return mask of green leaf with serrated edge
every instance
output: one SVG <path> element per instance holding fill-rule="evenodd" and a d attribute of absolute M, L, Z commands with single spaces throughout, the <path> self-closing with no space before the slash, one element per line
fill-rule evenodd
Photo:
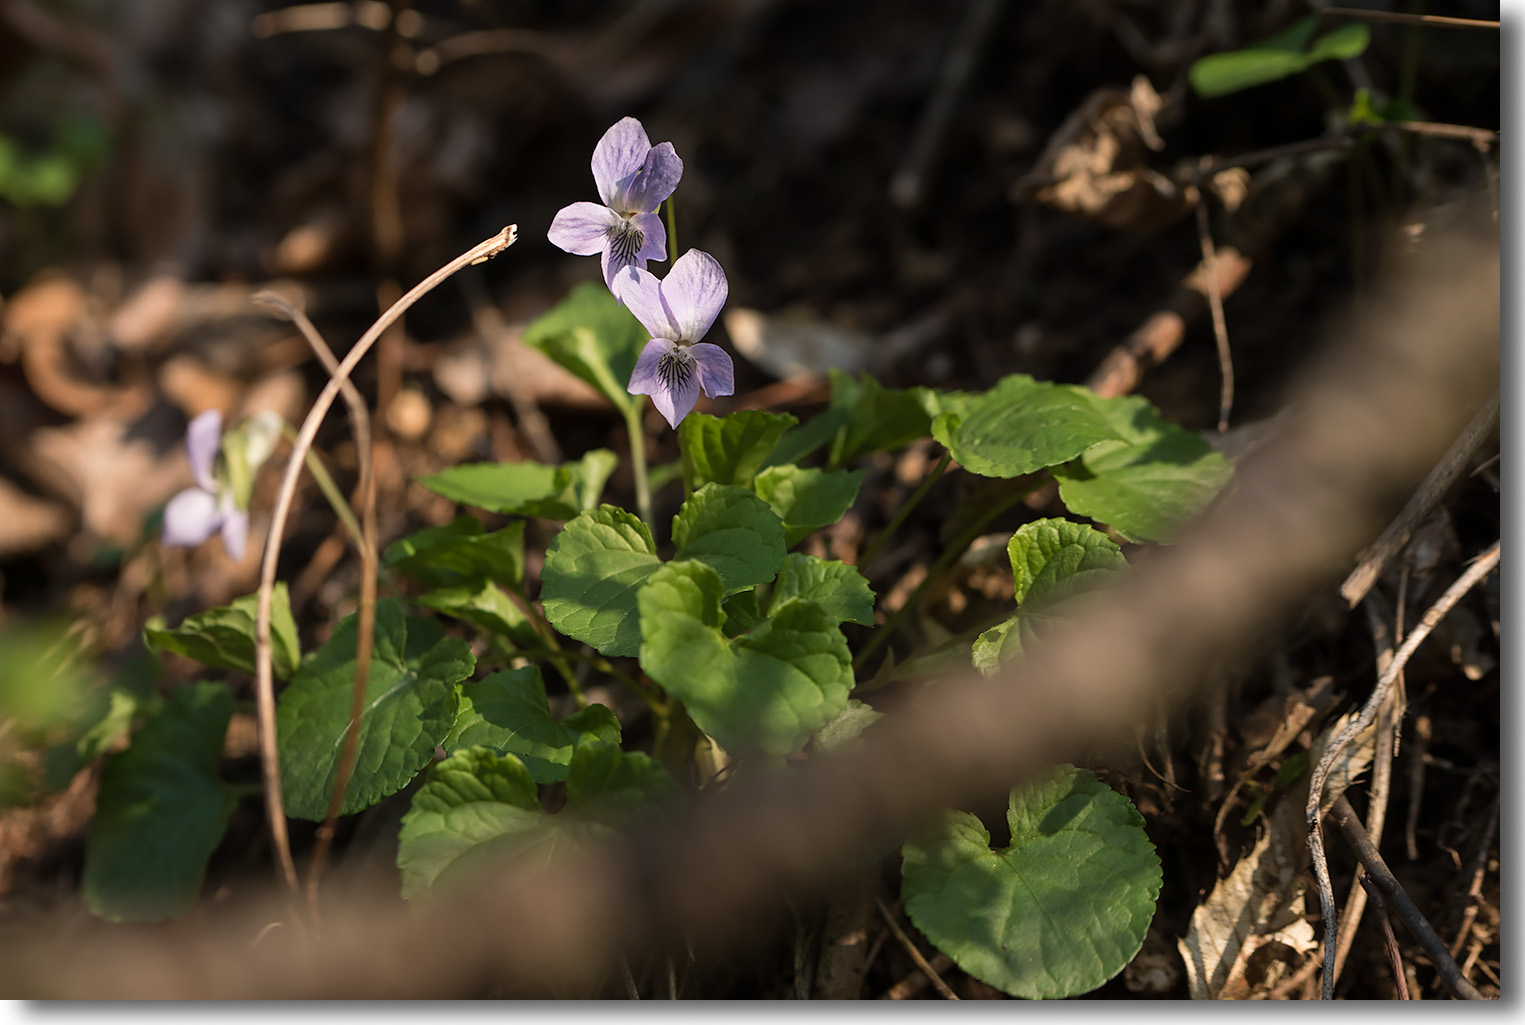
<path fill-rule="evenodd" d="M 690 413 L 678 428 L 686 491 L 692 492 L 710 482 L 750 487 L 754 478 L 786 431 L 799 422 L 794 416 L 755 410 L 742 410 L 720 418 L 700 413 Z"/>
<path fill-rule="evenodd" d="M 418 622 L 421 635 L 432 620 L 405 620 L 401 602 L 384 598 L 376 603 L 375 637 L 355 765 L 341 808 L 343 815 L 359 811 L 402 788 L 433 759 L 434 749 L 448 735 L 457 714 L 459 682 L 470 677 L 476 663 L 468 644 L 460 638 L 443 638 L 423 652 L 408 634 Z M 322 820 L 326 815 L 350 718 L 355 676 L 357 621 L 353 614 L 340 622 L 328 643 L 305 662 L 280 697 L 277 712 L 280 763 L 287 813 L 298 818 Z"/>
<path fill-rule="evenodd" d="M 498 585 L 486 583 L 478 587 L 440 588 L 411 599 L 414 604 L 431 609 L 472 624 L 491 634 L 503 637 L 508 643 L 517 648 L 537 647 L 541 642 L 534 626 L 515 602 Z"/>
<path fill-rule="evenodd" d="M 506 514 L 557 520 L 568 520 L 580 511 L 595 507 L 606 483 L 619 459 L 608 449 L 594 449 L 577 460 L 554 467 L 529 460 L 515 462 L 463 464 L 434 475 L 419 478 L 419 483 L 438 494 L 463 504 Z"/>
<path fill-rule="evenodd" d="M 619 721 L 604 705 L 592 704 L 561 723 L 552 717 L 539 667 L 530 666 L 493 673 L 484 679 L 463 685 L 456 723 L 442 745 L 448 754 L 467 747 L 486 747 L 500 754 L 518 755 L 536 782 L 547 783 L 565 781 L 575 748 L 590 738 L 618 744 L 620 737 Z"/>
<path fill-rule="evenodd" d="M 777 514 L 759 497 L 746 489 L 729 485 L 706 484 L 687 499 L 674 519 L 672 535 L 678 561 L 692 559 L 706 563 L 719 573 L 728 593 L 771 581 L 783 563 L 786 552 L 783 526 Z"/>
<path fill-rule="evenodd" d="M 780 570 L 773 591 L 769 615 L 789 600 L 803 599 L 819 604 L 836 623 L 853 622 L 865 625 L 873 625 L 874 594 L 865 578 L 851 565 L 800 553 L 790 553 Z"/>
<path fill-rule="evenodd" d="M 915 388 L 904 390 L 885 389 L 867 372 L 855 380 L 837 371 L 832 371 L 833 405 L 847 408 L 846 419 L 833 439 L 828 459 L 828 469 L 838 469 L 874 452 L 902 447 L 930 434 L 930 418 L 926 409 L 927 389 Z"/>
<path fill-rule="evenodd" d="M 836 523 L 851 506 L 857 495 L 865 471 L 831 471 L 793 466 L 773 466 L 758 472 L 753 486 L 759 496 L 764 499 L 784 523 L 786 545 L 792 547 L 821 527 Z"/>
<path fill-rule="evenodd" d="M 1047 518 L 1025 524 L 1016 531 L 1008 543 L 1008 553 L 1013 572 L 1016 601 L 1020 607 L 1038 599 L 1062 586 L 1069 588 L 1076 582 L 1090 579 L 1093 575 L 1126 568 L 1127 562 L 1118 545 L 1091 526 L 1059 518 Z"/>
<path fill-rule="evenodd" d="M 1015 596 L 1021 610 L 1004 622 L 983 632 L 973 643 L 972 656 L 973 666 L 987 677 L 994 674 L 1004 662 L 1021 650 L 1025 635 L 1043 619 L 1053 617 L 1060 603 L 1104 576 L 1128 568 L 1119 546 L 1091 526 L 1053 517 L 1032 522 L 1018 529 L 1008 543 L 1008 553 L 1013 572 Z"/>
<path fill-rule="evenodd" d="M 1139 396 L 1098 401 L 1098 407 L 1118 431 L 1123 440 L 1096 446 L 1075 463 L 1053 469 L 1063 501 L 1071 511 L 1110 525 L 1131 541 L 1160 541 L 1169 539 L 1206 506 L 1232 475 L 1232 465 L 1199 436 L 1165 421 L 1149 402 Z"/>
<path fill-rule="evenodd" d="M 815 750 L 828 751 L 842 748 L 856 740 L 866 727 L 885 715 L 866 703 L 856 699 L 849 699 L 845 707 L 837 717 L 817 731 L 813 739 Z"/>
<path fill-rule="evenodd" d="M 756 750 L 778 757 L 800 750 L 812 734 L 841 713 L 853 684 L 851 659 L 845 639 L 827 612 L 813 602 L 792 600 L 750 634 L 728 640 L 721 631 L 723 586 L 719 573 L 699 562 L 674 562 L 655 572 L 638 596 L 643 633 L 639 662 L 648 675 L 681 701 L 697 726 L 737 757 Z"/>
<path fill-rule="evenodd" d="M 425 584 L 436 587 L 467 587 L 491 581 L 517 586 L 522 582 L 524 571 L 524 522 L 516 521 L 497 531 L 485 532 L 480 521 L 472 515 L 461 515 L 448 525 L 426 528 L 387 547 L 384 557 L 385 565 Z"/>
<path fill-rule="evenodd" d="M 621 306 L 604 285 L 586 282 L 577 286 L 561 303 L 526 327 L 523 340 L 600 391 L 621 411 L 633 408 L 634 398 L 626 390 L 637 359 L 650 336 L 629 311 Z"/>
<path fill-rule="evenodd" d="M 233 706 L 232 693 L 222 684 L 200 683 L 171 691 L 158 713 L 145 722 L 125 751 L 110 760 L 103 771 L 86 845 L 81 890 L 84 901 L 95 914 L 112 921 L 157 921 L 186 913 L 196 904 L 208 860 L 221 840 L 237 800 L 231 788 L 218 777 L 218 767 Z"/>
<path fill-rule="evenodd" d="M 557 824 L 540 806 L 534 780 L 522 762 L 512 755 L 501 755 L 484 748 L 466 748 L 435 765 L 401 821 L 397 861 L 402 877 L 402 896 L 409 899 L 437 886 L 466 883 L 510 857 L 557 844 Z"/>
<path fill-rule="evenodd" d="M 257 595 L 249 595 L 234 600 L 230 605 L 214 608 L 188 617 L 177 627 L 169 629 L 144 628 L 144 638 L 150 649 L 173 652 L 191 658 L 209 667 L 232 670 L 253 675 L 255 671 L 254 645 Z M 276 679 L 288 679 L 301 660 L 297 629 L 292 615 L 286 583 L 277 582 L 272 596 L 271 617 L 272 666 Z"/>
<path fill-rule="evenodd" d="M 1202 57 L 1191 66 L 1187 75 L 1193 88 L 1202 98 L 1213 98 L 1292 76 L 1322 61 L 1353 58 L 1364 52 L 1370 41 L 1369 29 L 1365 24 L 1354 22 L 1340 27 L 1308 43 L 1316 26 L 1316 17 L 1308 16 L 1297 21 L 1281 32 L 1256 44 L 1239 50 Z"/>
<path fill-rule="evenodd" d="M 991 851 L 989 833 L 974 815 L 948 811 L 943 828 L 930 838 L 914 840 L 903 845 L 902 892 L 906 913 L 929 940 L 969 974 L 1012 995 L 1024 998 L 1061 998 L 1094 990 L 1121 970 L 1140 949 L 1153 916 L 1161 882 L 1160 863 L 1136 808 L 1085 770 L 1064 765 L 1047 777 L 1012 792 L 1008 812 L 1011 846 Z"/>
<path fill-rule="evenodd" d="M 965 414 L 945 410 L 933 421 L 932 433 L 966 470 L 986 477 L 1013 478 L 1073 459 L 1095 444 L 1120 437 L 1097 407 L 1095 396 L 1081 388 L 1038 381 L 1024 374 L 1006 376 L 980 400 L 964 406 Z"/>
<path fill-rule="evenodd" d="M 590 645 L 604 655 L 636 655 L 641 642 L 635 594 L 648 576 L 661 566 L 650 532 L 636 515 L 608 505 L 581 513 L 566 525 L 548 548 L 541 576 L 541 600 L 547 620 L 563 634 Z"/>
<path fill-rule="evenodd" d="M 748 589 L 728 596 L 722 604 L 723 613 L 722 628 L 727 637 L 734 637 L 753 630 L 762 623 L 765 617 L 760 607 L 757 589 Z"/>
<path fill-rule="evenodd" d="M 678 786 L 666 769 L 657 761 L 644 753 L 621 751 L 617 742 L 595 741 L 579 745 L 572 756 L 568 775 L 566 811 L 583 818 L 618 827 L 636 819 L 642 814 L 672 804 L 679 795 Z"/>

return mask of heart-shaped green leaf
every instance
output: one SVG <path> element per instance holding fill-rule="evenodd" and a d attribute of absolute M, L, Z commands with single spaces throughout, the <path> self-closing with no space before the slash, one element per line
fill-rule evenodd
<path fill-rule="evenodd" d="M 686 416 L 678 428 L 686 490 L 692 492 L 710 482 L 749 487 L 784 433 L 798 421 L 794 416 L 757 410 L 742 410 L 720 418 L 695 412 Z"/>
<path fill-rule="evenodd" d="M 523 340 L 600 391 L 615 407 L 623 412 L 633 407 L 633 397 L 625 390 L 639 354 L 651 337 L 630 312 L 601 284 L 585 282 L 576 287 L 561 303 L 526 327 Z"/>
<path fill-rule="evenodd" d="M 563 634 L 590 645 L 605 655 L 635 655 L 642 641 L 636 613 L 636 592 L 649 576 L 661 566 L 649 529 L 635 515 L 613 506 L 603 506 L 596 510 L 583 512 L 567 524 L 549 546 L 541 576 L 541 600 L 547 620 Z"/>
<path fill-rule="evenodd" d="M 792 547 L 821 527 L 836 523 L 851 506 L 857 495 L 865 471 L 827 471 L 790 465 L 768 467 L 757 474 L 754 485 L 757 495 L 766 501 L 784 523 L 786 545 Z"/>
<path fill-rule="evenodd" d="M 757 750 L 779 757 L 800 750 L 813 733 L 841 713 L 854 680 L 847 643 L 830 615 L 815 602 L 791 600 L 753 632 L 731 639 L 722 633 L 724 585 L 719 574 L 706 565 L 692 561 L 671 563 L 654 573 L 638 595 L 643 634 L 639 661 L 650 677 L 682 701 L 695 724 L 736 756 Z"/>
<path fill-rule="evenodd" d="M 578 746 L 568 767 L 566 809 L 552 816 L 541 808 L 529 770 L 514 755 L 501 755 L 482 747 L 466 747 L 434 766 L 403 819 L 399 839 L 398 864 L 403 876 L 403 897 L 412 897 L 432 888 L 463 885 L 510 859 L 529 859 L 545 865 L 575 849 L 589 836 L 617 827 L 642 812 L 672 801 L 679 791 L 668 772 L 646 754 L 622 752 L 615 743 L 591 738 Z"/>
<path fill-rule="evenodd" d="M 541 642 L 536 629 L 513 599 L 494 583 L 485 583 L 478 587 L 439 588 L 412 599 L 413 603 L 470 623 L 489 633 L 502 637 L 509 646 L 517 648 L 536 647 Z"/>
<path fill-rule="evenodd" d="M 828 469 L 841 469 L 874 452 L 899 448 L 928 435 L 931 421 L 926 405 L 929 392 L 921 387 L 904 390 L 884 389 L 870 374 L 864 373 L 856 380 L 837 371 L 832 371 L 832 407 L 845 409 L 844 421 L 833 438 L 828 458 Z"/>
<path fill-rule="evenodd" d="M 358 755 L 341 807 L 343 815 L 359 811 L 402 788 L 433 759 L 434 749 L 449 733 L 457 714 L 458 683 L 470 676 L 476 663 L 468 644 L 460 638 L 444 638 L 423 651 L 408 633 L 439 634 L 434 620 L 407 620 L 397 599 L 383 599 L 376 604 L 375 639 L 359 733 Z M 281 772 L 288 814 L 300 818 L 324 820 L 334 788 L 350 715 L 355 679 L 357 620 L 353 614 L 339 623 L 329 642 L 305 663 L 279 698 L 277 721 Z"/>
<path fill-rule="evenodd" d="M 541 809 L 534 781 L 522 761 L 511 755 L 501 755 L 484 748 L 465 748 L 434 766 L 426 783 L 415 793 L 409 810 L 403 817 L 399 834 L 398 860 L 404 898 L 411 898 L 434 887 L 466 883 L 515 854 L 552 852 L 561 842 L 555 820 Z"/>
<path fill-rule="evenodd" d="M 1050 614 L 1055 604 L 1128 565 L 1118 546 L 1098 530 L 1086 525 L 1056 517 L 1027 523 L 1017 530 L 1007 545 L 1019 611 L 1008 620 L 983 632 L 974 642 L 972 655 L 974 667 L 989 676 L 1021 649 L 1023 631 L 1031 630 L 1040 619 Z"/>
<path fill-rule="evenodd" d="M 554 467 L 529 460 L 517 462 L 461 464 L 435 475 L 419 478 L 419 483 L 438 494 L 463 504 L 501 513 L 558 520 L 568 520 L 579 512 L 596 506 L 604 486 L 617 463 L 617 457 L 607 449 L 597 449 L 589 452 L 579 460 Z"/>
<path fill-rule="evenodd" d="M 744 488 L 709 483 L 696 491 L 683 505 L 673 522 L 673 540 L 678 560 L 696 560 L 706 563 L 719 573 L 728 593 L 771 581 L 783 563 L 786 551 L 783 526 L 777 514 L 758 496 Z"/>
<path fill-rule="evenodd" d="M 463 686 L 459 711 L 454 727 L 442 745 L 449 754 L 466 747 L 485 747 L 499 754 L 514 754 L 521 759 L 536 782 L 547 783 L 566 780 L 574 749 L 586 740 L 597 739 L 619 744 L 621 726 L 611 710 L 596 703 L 559 722 L 552 717 L 539 667 L 529 666 L 520 669 L 504 670 Z"/>
<path fill-rule="evenodd" d="M 1075 463 L 1053 469 L 1063 500 L 1071 511 L 1110 525 L 1128 539 L 1138 541 L 1163 541 L 1171 539 L 1214 497 L 1232 475 L 1232 465 L 1199 436 L 1165 421 L 1148 401 L 1138 396 L 1097 402 L 1121 439 L 1094 447 Z"/>
<path fill-rule="evenodd" d="M 874 595 L 867 581 L 855 567 L 842 563 L 800 553 L 791 553 L 786 559 L 774 585 L 770 607 L 770 615 L 787 601 L 798 599 L 811 601 L 821 606 L 835 623 L 853 622 L 865 625 L 873 625 Z"/>
<path fill-rule="evenodd" d="M 1009 375 L 979 399 L 960 403 L 963 413 L 945 410 L 932 422 L 932 433 L 969 472 L 989 477 L 1012 478 L 1066 462 L 1092 446 L 1120 436 L 1097 407 L 1095 397 L 1083 388 L 1037 381 L 1025 374 Z"/>
<path fill-rule="evenodd" d="M 172 652 L 194 659 L 209 667 L 236 671 L 253 675 L 255 671 L 254 647 L 257 593 L 236 599 L 229 606 L 217 607 L 188 617 L 177 627 L 170 629 L 144 628 L 145 641 L 151 649 Z M 286 583 L 278 582 L 273 591 L 271 613 L 272 668 L 275 678 L 288 679 L 299 663 L 301 656 L 297 630 L 291 610 Z"/>
<path fill-rule="evenodd" d="M 1142 817 L 1127 799 L 1106 787 L 1087 770 L 1064 766 L 1045 779 L 1012 792 L 1007 816 L 1012 843 L 1002 850 L 991 850 L 989 833 L 975 815 L 949 811 L 942 829 L 934 836 L 903 845 L 902 890 L 906 913 L 929 940 L 971 975 L 1016 997 L 1061 998 L 1094 990 L 1122 969 L 1141 947 L 1153 915 L 1161 883 L 1160 862 L 1146 834 Z"/>
<path fill-rule="evenodd" d="M 436 587 L 472 587 L 490 581 L 516 586 L 522 583 L 524 570 L 524 521 L 514 521 L 502 529 L 488 533 L 475 516 L 461 515 L 448 525 L 427 528 L 388 546 L 383 559 L 386 565 L 425 584 Z"/>
<path fill-rule="evenodd" d="M 111 759 L 104 768 L 86 845 L 81 893 L 93 913 L 113 921 L 156 921 L 186 913 L 196 904 L 208 860 L 221 840 L 237 800 L 230 787 L 219 778 L 218 769 L 234 699 L 223 684 L 199 683 L 172 691 L 157 713 L 145 722 L 125 751 Z"/>

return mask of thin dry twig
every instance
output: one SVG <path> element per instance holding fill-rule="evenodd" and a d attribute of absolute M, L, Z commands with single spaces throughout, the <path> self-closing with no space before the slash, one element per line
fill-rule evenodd
<path fill-rule="evenodd" d="M 1477 412 L 1398 515 L 1373 544 L 1362 553 L 1359 564 L 1342 583 L 1340 592 L 1352 608 L 1366 595 L 1388 562 L 1401 551 L 1451 486 L 1460 478 L 1472 456 L 1497 425 L 1499 414 L 1499 396 L 1496 392 Z"/>
<path fill-rule="evenodd" d="M 296 486 L 306 454 L 310 450 L 320 424 L 355 367 L 389 325 L 416 301 L 466 265 L 485 261 L 510 246 L 517 239 L 517 225 L 511 225 L 442 266 L 402 297 L 366 331 L 335 369 L 302 424 L 283 475 L 263 553 L 256 614 L 256 696 L 260 751 L 268 822 L 282 878 L 293 894 L 300 891 L 286 826 L 276 733 L 271 636 L 271 614 L 277 561 Z"/>
<path fill-rule="evenodd" d="M 1395 655 L 1387 670 L 1380 675 L 1373 693 L 1358 716 L 1329 745 L 1312 775 L 1306 813 L 1310 852 L 1318 885 L 1325 926 L 1325 970 L 1322 991 L 1324 1000 L 1333 999 L 1334 962 L 1338 929 L 1321 828 L 1321 805 L 1324 784 L 1333 765 L 1352 740 L 1372 725 L 1402 670 L 1424 639 L 1465 594 L 1480 582 L 1499 564 L 1500 542 L 1476 558 L 1472 564 L 1430 608 Z"/>
<path fill-rule="evenodd" d="M 1476 857 L 1472 881 L 1468 891 L 1468 905 L 1455 939 L 1448 949 L 1453 958 L 1459 954 L 1460 950 L 1471 931 L 1478 913 L 1482 884 L 1486 875 L 1492 842 L 1497 828 L 1499 813 L 1499 804 L 1495 802 Z"/>
<path fill-rule="evenodd" d="M 1361 892 L 1369 896 L 1373 907 L 1378 916 L 1384 936 L 1384 941 L 1390 960 L 1393 974 L 1400 1000 L 1410 1000 L 1403 960 L 1380 889 L 1370 876 L 1362 874 L 1359 879 Z"/>
<path fill-rule="evenodd" d="M 1379 714 L 1373 761 L 1372 782 L 1368 798 L 1366 829 L 1374 844 L 1381 844 L 1391 787 L 1391 772 L 1398 727 L 1405 709 L 1400 671 L 1399 681 Z M 1394 644 L 1402 639 L 1401 596 L 1396 624 L 1390 631 L 1380 598 L 1374 591 L 1364 605 L 1377 650 L 1377 668 L 1379 675 L 1388 669 L 1394 656 Z M 1338 942 L 1334 968 L 1336 983 L 1343 970 L 1367 903 L 1367 890 L 1364 885 L 1352 887 L 1341 920 L 1346 924 Z M 1357 867 L 1357 882 L 1364 882 L 1364 869 Z"/>
<path fill-rule="evenodd" d="M 346 379 L 341 388 L 351 419 L 359 463 L 361 506 L 361 582 L 357 622 L 357 648 L 350 720 L 337 769 L 334 787 L 324 823 L 317 832 L 306 884 L 309 913 L 315 923 L 318 919 L 318 891 L 322 870 L 336 831 L 336 823 L 358 753 L 360 725 L 365 703 L 374 644 L 378 567 L 375 481 L 373 467 L 372 436 L 369 412 L 354 382 Z M 305 313 L 276 293 L 256 294 L 255 300 L 274 307 L 296 325 L 331 376 L 338 370 L 338 360 Z"/>
<path fill-rule="evenodd" d="M 1196 216 L 1205 282 L 1213 323 L 1221 374 L 1220 408 L 1217 428 L 1220 434 L 1226 432 L 1234 394 L 1234 380 L 1233 365 L 1217 271 L 1217 257 L 1211 233 L 1208 208 L 1206 202 L 1197 203 Z"/>
<path fill-rule="evenodd" d="M 896 939 L 906 951 L 916 965 L 943 997 L 948 1000 L 957 1000 L 961 999 L 951 989 L 917 948 L 915 944 L 899 925 L 890 909 L 886 906 L 881 898 L 876 898 L 876 904 L 881 916 Z"/>
<path fill-rule="evenodd" d="M 1333 805 L 1331 817 L 1339 827 L 1373 883 L 1381 892 L 1385 900 L 1424 949 L 1450 991 L 1459 999 L 1483 999 L 1481 993 L 1465 978 L 1447 950 L 1444 943 L 1395 878 L 1366 834 L 1347 799 L 1342 795 Z"/>
<path fill-rule="evenodd" d="M 1494 21 L 1422 14 L 1416 14 L 1338 7 L 1324 7 L 1318 11 L 1320 17 L 1336 16 L 1383 22 L 1444 28 L 1500 30 L 1500 21 Z"/>

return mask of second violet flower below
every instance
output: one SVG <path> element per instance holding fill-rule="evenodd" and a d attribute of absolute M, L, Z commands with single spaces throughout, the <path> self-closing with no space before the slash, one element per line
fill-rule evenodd
<path fill-rule="evenodd" d="M 548 241 L 575 255 L 600 255 L 606 285 L 619 298 L 614 281 L 625 267 L 645 268 L 648 261 L 666 259 L 666 233 L 661 219 L 654 211 L 673 193 L 682 175 L 683 164 L 669 141 L 652 146 L 641 122 L 628 116 L 610 128 L 595 147 L 591 167 L 603 205 L 590 202 L 573 203 L 557 212 L 548 232 Z"/>
<path fill-rule="evenodd" d="M 614 291 L 652 336 L 639 357 L 627 388 L 631 394 L 651 396 L 654 405 L 674 429 L 693 408 L 701 391 L 710 398 L 734 394 L 734 368 L 730 356 L 717 345 L 701 342 L 726 301 L 729 287 L 723 269 L 710 254 L 691 249 L 675 262 L 665 280 L 633 266 L 616 279 Z"/>

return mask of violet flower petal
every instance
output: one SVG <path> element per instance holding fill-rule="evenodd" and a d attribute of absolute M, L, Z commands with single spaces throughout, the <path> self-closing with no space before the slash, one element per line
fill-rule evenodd
<path fill-rule="evenodd" d="M 610 230 L 622 220 L 615 212 L 604 206 L 590 202 L 576 202 L 558 211 L 548 231 L 549 241 L 566 251 L 575 255 L 587 256 L 606 252 Z"/>
<path fill-rule="evenodd" d="M 643 269 L 632 267 L 618 277 L 616 295 L 624 302 L 653 339 L 667 339 L 679 336 L 678 327 L 662 298 L 662 283 L 655 275 Z"/>
<path fill-rule="evenodd" d="M 591 166 L 599 194 L 606 205 L 621 213 L 630 212 L 623 204 L 623 192 L 641 171 L 651 148 L 649 138 L 640 121 L 631 117 L 626 117 L 610 127 L 598 142 L 592 156 Z"/>
<path fill-rule="evenodd" d="M 644 244 L 635 255 L 636 262 L 644 269 L 647 260 L 665 261 L 667 257 L 667 239 L 666 230 L 661 216 L 655 213 L 634 214 L 630 219 L 630 223 L 644 238 Z"/>
<path fill-rule="evenodd" d="M 653 339 L 644 349 L 633 372 L 628 390 L 633 394 L 648 394 L 654 405 L 674 429 L 692 409 L 700 393 L 700 366 L 686 348 L 677 346 L 667 339 Z"/>
<path fill-rule="evenodd" d="M 178 493 L 169 501 L 164 509 L 162 543 L 167 546 L 195 547 L 207 539 L 222 525 L 223 515 L 215 495 L 198 487 L 187 489 Z"/>
<path fill-rule="evenodd" d="M 734 367 L 731 357 L 719 346 L 709 343 L 698 343 L 688 348 L 688 352 L 697 363 L 699 382 L 705 395 L 712 398 L 734 394 Z"/>
<path fill-rule="evenodd" d="M 227 508 L 221 526 L 221 537 L 224 548 L 230 559 L 235 563 L 242 562 L 245 550 L 249 523 L 249 515 L 247 511 L 234 508 Z M 224 504 L 231 507 L 231 501 Z"/>
<path fill-rule="evenodd" d="M 676 155 L 672 142 L 662 142 L 648 151 L 641 167 L 623 190 L 623 194 L 619 197 L 624 212 L 652 213 L 675 191 L 683 173 L 683 161 Z"/>
<path fill-rule="evenodd" d="M 728 283 L 721 265 L 710 254 L 691 249 L 675 261 L 670 272 L 661 283 L 661 295 L 679 329 L 674 339 L 691 345 L 701 340 L 710 328 L 728 297 Z"/>
<path fill-rule="evenodd" d="M 195 480 L 201 489 L 208 492 L 216 492 L 214 473 L 215 459 L 220 444 L 222 420 L 221 413 L 214 408 L 200 414 L 191 421 L 187 428 L 186 441 L 187 458 Z"/>

